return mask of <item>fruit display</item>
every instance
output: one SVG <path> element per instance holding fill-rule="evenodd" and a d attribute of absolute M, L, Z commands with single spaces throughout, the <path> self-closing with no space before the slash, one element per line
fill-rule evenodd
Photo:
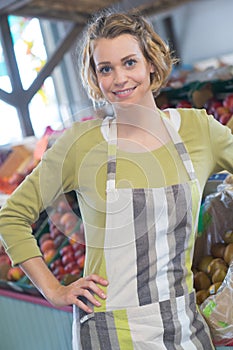
<path fill-rule="evenodd" d="M 66 284 L 78 278 L 82 275 L 84 265 L 85 257 L 84 225 L 79 215 L 76 211 L 77 205 L 75 198 L 69 195 L 59 199 L 53 209 L 49 214 L 47 219 L 48 221 L 47 232 L 45 229 L 42 234 L 37 231 L 39 247 L 43 255 L 44 260 L 57 279 Z"/>
<path fill-rule="evenodd" d="M 178 76 L 172 78 L 168 81 L 167 85 L 155 99 L 157 104 L 161 109 L 172 108 L 202 108 L 206 109 L 207 113 L 213 115 L 215 119 L 219 121 L 221 124 L 229 126 L 233 132 L 233 72 L 232 67 L 225 67 L 224 69 L 220 69 L 218 72 L 214 71 L 212 72 L 208 71 L 189 73 L 189 76 L 184 76 L 181 70 Z"/>
<path fill-rule="evenodd" d="M 16 145 L 6 146 L 0 147 L 0 193 L 11 194 L 20 184 L 24 180 L 26 176 L 30 174 L 34 168 L 38 165 L 44 152 L 53 144 L 56 139 L 64 130 L 54 130 L 49 126 L 45 129 L 44 133 L 40 139 L 33 138 L 29 137 L 24 139 L 20 145 Z"/>
<path fill-rule="evenodd" d="M 65 284 L 67 284 L 80 277 L 82 274 L 85 258 L 85 245 L 77 242 L 70 244 L 66 245 L 60 248 L 58 257 L 51 262 L 49 266 L 54 275 L 62 282 Z"/>
<path fill-rule="evenodd" d="M 196 291 L 196 299 L 198 305 L 202 304 L 210 295 L 216 294 L 219 288 L 222 284 L 225 278 L 230 265 L 233 261 L 233 230 L 229 230 L 224 233 L 224 241 L 222 242 L 213 243 L 210 248 L 211 254 L 203 256 L 200 260 L 197 266 L 193 268 L 194 278 L 194 287 Z"/>
<path fill-rule="evenodd" d="M 14 282 L 18 281 L 25 275 L 21 268 L 17 266 L 13 267 L 12 268 L 11 262 L 8 256 L 5 252 L 2 246 L 0 249 L 0 281 L 5 281 Z"/>
<path fill-rule="evenodd" d="M 84 226 L 82 222 L 74 193 L 70 193 L 65 196 L 58 198 L 52 209 L 50 208 L 47 213 L 43 212 L 38 220 L 32 227 L 44 260 L 54 275 L 61 283 L 66 285 L 72 282 L 82 276 L 85 259 L 85 251 Z M 28 293 L 39 294 L 22 270 L 19 266 L 11 266 L 11 262 L 3 247 L 0 247 L 0 287 L 7 288 Z"/>
<path fill-rule="evenodd" d="M 229 122 L 232 117 L 233 113 L 233 93 L 231 93 L 227 95 L 222 99 L 213 98 L 207 101 L 204 107 L 206 108 L 208 114 L 212 114 L 215 118 L 217 120 L 222 124 L 225 125 Z"/>

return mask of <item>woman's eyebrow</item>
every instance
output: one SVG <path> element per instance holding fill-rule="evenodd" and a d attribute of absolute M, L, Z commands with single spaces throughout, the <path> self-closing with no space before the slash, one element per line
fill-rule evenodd
<path fill-rule="evenodd" d="M 111 64 L 111 62 L 107 61 L 102 61 L 104 62 L 100 62 L 95 65 L 97 66 L 102 65 Z"/>
<path fill-rule="evenodd" d="M 136 54 L 130 54 L 126 56 L 121 59 L 122 62 L 134 56 L 136 56 Z M 112 63 L 109 61 L 102 61 L 104 62 L 100 62 L 96 64 L 96 66 L 110 64 Z"/>

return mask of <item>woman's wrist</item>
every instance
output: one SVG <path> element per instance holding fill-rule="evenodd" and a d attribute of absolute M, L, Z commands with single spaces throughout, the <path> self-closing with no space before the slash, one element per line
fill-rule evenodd
<path fill-rule="evenodd" d="M 20 266 L 25 273 L 31 281 L 40 292 L 49 302 L 54 303 L 54 297 L 56 293 L 56 292 L 61 285 L 60 283 L 52 273 L 44 261 L 43 258 L 39 257 L 35 257 L 29 259 L 24 262 L 21 263 Z"/>

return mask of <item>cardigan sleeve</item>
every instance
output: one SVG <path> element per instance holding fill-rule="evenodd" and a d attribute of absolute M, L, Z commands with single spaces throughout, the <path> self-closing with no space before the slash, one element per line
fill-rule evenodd
<path fill-rule="evenodd" d="M 223 125 L 212 117 L 213 116 L 208 116 L 209 122 L 209 127 L 210 139 L 212 147 L 213 152 L 212 152 L 215 162 L 215 167 L 214 171 L 217 172 L 225 170 L 233 174 L 233 135 L 228 127 Z"/>
<path fill-rule="evenodd" d="M 36 240 L 32 233 L 31 225 L 38 219 L 40 212 L 46 209 L 61 193 L 73 190 L 78 185 L 74 183 L 76 178 L 75 158 L 75 154 L 77 159 L 76 144 L 77 138 L 75 126 L 65 132 L 44 155 L 41 161 L 31 174 L 27 176 L 10 197 L 0 211 L 0 234 L 5 250 L 10 257 L 14 265 L 18 264 L 32 257 L 42 256 Z"/>

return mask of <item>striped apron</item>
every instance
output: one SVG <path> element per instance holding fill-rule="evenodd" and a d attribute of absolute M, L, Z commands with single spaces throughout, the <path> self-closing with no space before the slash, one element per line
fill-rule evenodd
<path fill-rule="evenodd" d="M 174 129 L 170 122 L 164 119 L 164 123 L 189 176 L 189 181 L 162 188 L 116 188 L 116 171 L 117 129 L 115 119 L 109 126 L 108 153 L 108 167 L 106 197 L 106 223 L 105 238 L 103 250 L 103 261 L 105 276 L 109 282 L 104 311 L 95 307 L 93 314 L 86 314 L 74 306 L 73 339 L 73 350 L 80 350 L 174 350 L 209 350 L 214 349 L 207 325 L 198 311 L 196 306 L 191 269 L 196 228 L 201 195 L 191 160 L 179 135 Z M 99 274 L 103 276 L 103 270 Z"/>

